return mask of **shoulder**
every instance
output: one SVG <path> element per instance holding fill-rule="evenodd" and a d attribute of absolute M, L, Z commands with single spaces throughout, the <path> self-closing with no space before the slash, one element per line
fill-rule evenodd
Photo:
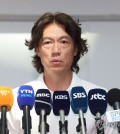
<path fill-rule="evenodd" d="M 74 83 L 73 81 L 72 86 L 82 86 L 87 92 L 92 89 L 104 89 L 105 91 L 109 91 L 104 87 L 100 86 L 91 82 L 81 79 L 77 74 L 73 73 L 73 79 Z"/>
<path fill-rule="evenodd" d="M 19 87 L 13 88 L 13 93 L 16 94 L 17 94 L 18 91 L 21 86 L 26 85 L 32 86 L 33 89 L 36 93 L 36 90 L 42 88 L 46 88 L 46 86 L 43 80 L 43 74 L 40 74 L 37 79 L 34 80 L 23 84 L 18 86 Z"/>

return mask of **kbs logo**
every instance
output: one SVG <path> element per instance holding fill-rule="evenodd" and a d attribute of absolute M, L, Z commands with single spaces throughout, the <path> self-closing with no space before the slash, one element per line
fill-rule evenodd
<path fill-rule="evenodd" d="M 84 93 L 74 93 L 73 96 L 74 99 L 79 98 L 85 98 L 86 96 L 87 95 L 83 92 Z"/>
<path fill-rule="evenodd" d="M 35 96 L 38 97 L 50 97 L 50 94 L 46 93 L 39 93 Z"/>
<path fill-rule="evenodd" d="M 55 99 L 68 99 L 67 95 L 55 95 Z"/>
<path fill-rule="evenodd" d="M 105 95 L 102 95 L 98 93 L 97 94 L 93 94 L 90 99 L 90 100 L 97 99 L 102 100 L 106 100 L 105 97 Z"/>

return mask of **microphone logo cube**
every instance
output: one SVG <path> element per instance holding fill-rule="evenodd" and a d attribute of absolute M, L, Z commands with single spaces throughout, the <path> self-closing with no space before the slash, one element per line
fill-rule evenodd
<path fill-rule="evenodd" d="M 70 100 L 68 91 L 55 91 L 53 94 L 53 111 L 54 115 L 59 116 L 59 112 L 60 110 L 64 110 L 66 116 L 67 115 L 69 114 L 70 104 Z"/>
<path fill-rule="evenodd" d="M 88 106 L 88 99 L 87 94 L 85 90 L 82 86 L 75 86 L 77 87 L 73 87 L 71 90 L 71 94 L 70 92 L 71 98 L 71 107 L 74 113 L 77 114 L 78 114 L 80 109 L 81 111 L 82 109 L 83 113 L 86 113 Z"/>
<path fill-rule="evenodd" d="M 88 96 L 89 108 L 92 114 L 96 116 L 96 112 L 98 111 L 102 116 L 105 112 L 107 107 L 107 100 L 108 96 L 107 98 L 107 92 L 103 89 L 97 88 L 93 88 L 95 89 L 91 89 L 88 93 Z"/>
<path fill-rule="evenodd" d="M 18 91 L 17 98 L 18 105 L 21 110 L 23 110 L 23 107 L 26 105 L 30 107 L 30 111 L 31 110 L 34 104 L 34 98 L 35 100 L 34 95 L 34 91 L 32 87 L 33 86 L 27 85 L 24 85 L 20 86 L 20 87 Z"/>
<path fill-rule="evenodd" d="M 51 111 L 52 107 L 52 103 L 51 94 L 49 90 L 47 89 L 38 89 L 35 96 L 35 110 L 37 115 L 40 115 L 41 110 L 44 109 L 46 113 L 46 115 L 49 115 Z"/>

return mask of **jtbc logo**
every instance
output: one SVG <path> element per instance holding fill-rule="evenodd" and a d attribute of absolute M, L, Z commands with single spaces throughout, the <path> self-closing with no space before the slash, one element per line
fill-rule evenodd
<path fill-rule="evenodd" d="M 46 93 L 40 93 L 35 96 L 37 97 L 50 97 L 50 94 Z"/>
<path fill-rule="evenodd" d="M 81 93 L 74 93 L 73 96 L 74 99 L 79 98 L 85 98 L 86 96 L 87 95 L 83 92 Z"/>
<path fill-rule="evenodd" d="M 90 99 L 90 100 L 97 99 L 101 100 L 105 100 L 105 95 L 102 95 L 98 93 L 97 94 L 93 94 Z"/>
<path fill-rule="evenodd" d="M 67 95 L 55 95 L 55 99 L 68 99 Z"/>

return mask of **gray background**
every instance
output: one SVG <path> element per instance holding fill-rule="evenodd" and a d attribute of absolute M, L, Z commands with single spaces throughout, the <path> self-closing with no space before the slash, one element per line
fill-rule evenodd
<path fill-rule="evenodd" d="M 35 0 L 37 1 L 29 0 L 23 0 L 19 1 L 13 0 L 10 1 L 4 0 L 0 2 L 0 85 L 6 85 L 10 86 L 14 88 L 25 83 L 37 78 L 38 74 L 32 66 L 31 63 L 31 57 L 33 53 L 29 51 L 25 45 L 24 46 L 25 39 L 29 39 L 32 26 L 41 14 L 47 11 L 61 11 L 78 17 L 81 21 L 83 32 L 83 37 L 87 39 L 90 46 L 89 53 L 84 56 L 79 62 L 80 67 L 80 71 L 78 75 L 82 78 L 96 84 L 110 89 L 114 87 L 120 88 L 120 82 L 119 78 L 120 74 L 120 59 L 119 61 L 120 53 L 120 11 L 119 4 L 120 6 L 120 1 L 116 0 L 106 0 L 102 1 L 90 0 L 91 1 L 83 0 L 85 1 L 79 0 L 74 1 L 72 0 L 67 1 L 63 0 L 59 1 L 55 0 L 49 1 L 51 0 Z"/>

